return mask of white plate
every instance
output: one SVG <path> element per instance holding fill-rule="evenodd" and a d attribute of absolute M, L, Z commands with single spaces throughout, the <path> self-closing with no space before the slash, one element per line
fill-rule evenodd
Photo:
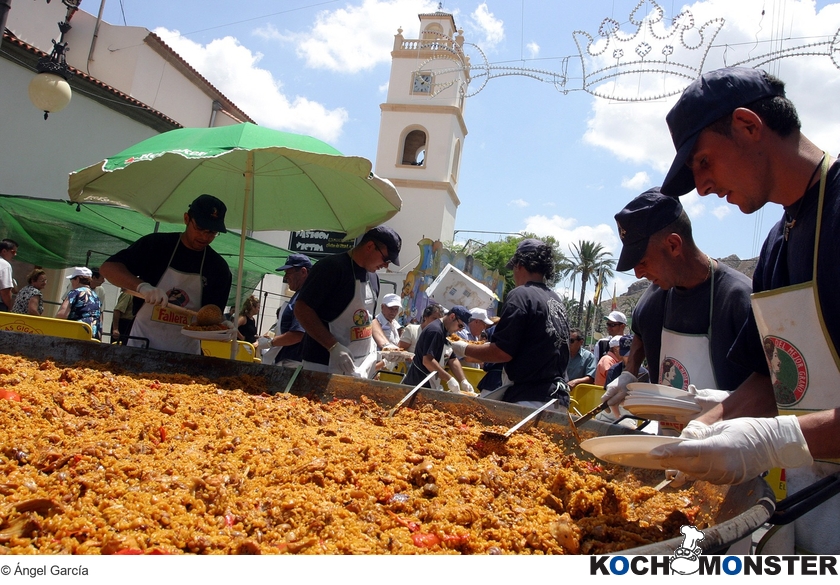
<path fill-rule="evenodd" d="M 636 382 L 627 384 L 628 393 L 640 393 L 651 394 L 665 397 L 683 399 L 691 399 L 691 395 L 687 391 L 669 386 L 659 384 Z"/>
<path fill-rule="evenodd" d="M 670 422 L 674 422 L 676 416 L 690 416 L 695 415 L 700 412 L 700 408 L 694 409 L 678 406 L 655 405 L 645 404 L 628 404 L 625 402 L 623 406 L 627 410 L 636 416 L 652 420 L 656 420 Z"/>
<path fill-rule="evenodd" d="M 181 328 L 181 333 L 186 336 L 196 339 L 226 341 L 231 339 L 230 330 L 209 331 L 191 330 Z"/>
<path fill-rule="evenodd" d="M 659 446 L 683 441 L 686 440 L 678 437 L 669 437 L 653 435 L 612 435 L 591 438 L 580 443 L 581 448 L 591 453 L 602 460 L 627 466 L 649 469 L 662 469 L 659 462 L 649 457 L 650 451 Z"/>
<path fill-rule="evenodd" d="M 671 398 L 653 395 L 633 393 L 628 395 L 623 404 L 639 404 L 662 405 L 672 406 L 700 410 L 700 407 L 694 399 L 685 399 Z"/>

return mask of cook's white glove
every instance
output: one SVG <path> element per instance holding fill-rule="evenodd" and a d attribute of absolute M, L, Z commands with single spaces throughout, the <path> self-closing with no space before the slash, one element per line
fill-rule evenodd
<path fill-rule="evenodd" d="M 465 357 L 465 353 L 468 343 L 462 339 L 458 341 L 450 341 L 449 343 L 455 356 L 459 358 Z"/>
<path fill-rule="evenodd" d="M 475 392 L 474 388 L 466 378 L 460 382 L 460 389 L 462 392 L 469 393 L 475 393 Z"/>
<path fill-rule="evenodd" d="M 168 304 L 168 296 L 165 290 L 156 287 L 146 282 L 142 282 L 137 288 L 137 292 L 143 295 L 145 302 L 154 305 L 159 305 L 165 308 Z"/>
<path fill-rule="evenodd" d="M 719 484 L 736 484 L 745 482 L 774 467 L 792 468 L 810 465 L 814 463 L 796 416 L 791 415 L 772 418 L 741 418 L 716 422 L 708 428 L 705 438 L 660 446 L 650 452 L 651 458 L 658 460 L 663 468 L 680 470 L 692 477 Z"/>
<path fill-rule="evenodd" d="M 637 378 L 628 372 L 623 371 L 618 377 L 608 384 L 604 393 L 601 398 L 601 403 L 607 402 L 611 406 L 617 406 L 623 402 L 627 394 L 627 384 L 637 382 Z"/>
<path fill-rule="evenodd" d="M 337 342 L 329 351 L 331 360 L 338 368 L 341 373 L 345 375 L 352 375 L 356 374 L 356 370 L 354 361 L 349 349 Z"/>
<path fill-rule="evenodd" d="M 460 388 L 459 382 L 453 377 L 450 377 L 447 381 L 446 383 L 448 391 L 453 392 L 458 392 Z"/>
<path fill-rule="evenodd" d="M 267 349 L 271 347 L 271 339 L 264 337 L 258 337 L 255 344 L 259 350 L 263 350 Z"/>
<path fill-rule="evenodd" d="M 675 415 L 677 421 L 684 424 L 691 420 L 701 416 L 723 401 L 730 396 L 730 392 L 714 389 L 699 389 L 693 385 L 689 385 L 687 393 L 694 397 L 696 404 L 701 407 L 701 411 L 687 415 Z"/>

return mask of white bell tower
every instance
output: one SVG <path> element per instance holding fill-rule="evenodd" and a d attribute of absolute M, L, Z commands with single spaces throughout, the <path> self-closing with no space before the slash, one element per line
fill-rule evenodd
<path fill-rule="evenodd" d="M 420 14 L 420 39 L 405 39 L 400 28 L 395 38 L 387 102 L 381 105 L 381 117 L 375 173 L 392 181 L 403 199 L 402 211 L 386 223 L 400 234 L 403 242 L 400 273 L 404 274 L 415 267 L 419 258 L 419 250 L 416 245 L 423 237 L 435 240 L 452 241 L 456 211 L 460 202 L 457 195 L 459 165 L 467 129 L 463 117 L 466 87 L 469 82 L 467 60 L 462 51 L 463 39 L 462 31 L 456 30 L 453 15 L 442 12 Z"/>

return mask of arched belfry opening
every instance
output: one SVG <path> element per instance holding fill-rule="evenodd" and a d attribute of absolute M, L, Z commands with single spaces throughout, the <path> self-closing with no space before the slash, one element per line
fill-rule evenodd
<path fill-rule="evenodd" d="M 425 166 L 425 158 L 427 142 L 427 135 L 425 131 L 420 129 L 414 129 L 406 134 L 403 143 L 401 164 L 415 166 Z"/>

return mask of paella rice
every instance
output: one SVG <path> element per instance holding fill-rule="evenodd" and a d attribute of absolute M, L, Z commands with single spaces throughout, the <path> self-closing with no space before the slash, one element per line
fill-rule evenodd
<path fill-rule="evenodd" d="M 260 394 L 260 381 L 243 378 L 212 381 L 184 375 L 123 375 L 95 363 L 67 367 L 0 354 L 0 386 L 21 399 L 0 399 L 0 552 L 18 554 L 139 554 L 143 553 L 252 554 L 298 553 L 303 554 L 600 554 L 676 537 L 682 524 L 706 524 L 691 489 L 665 494 L 645 486 L 627 469 L 578 459 L 535 429 L 515 434 L 501 451 L 484 449 L 478 436 L 485 427 L 476 420 L 425 407 L 417 409 L 404 408 L 392 419 L 372 400 L 320 402 L 297 396 Z"/>

